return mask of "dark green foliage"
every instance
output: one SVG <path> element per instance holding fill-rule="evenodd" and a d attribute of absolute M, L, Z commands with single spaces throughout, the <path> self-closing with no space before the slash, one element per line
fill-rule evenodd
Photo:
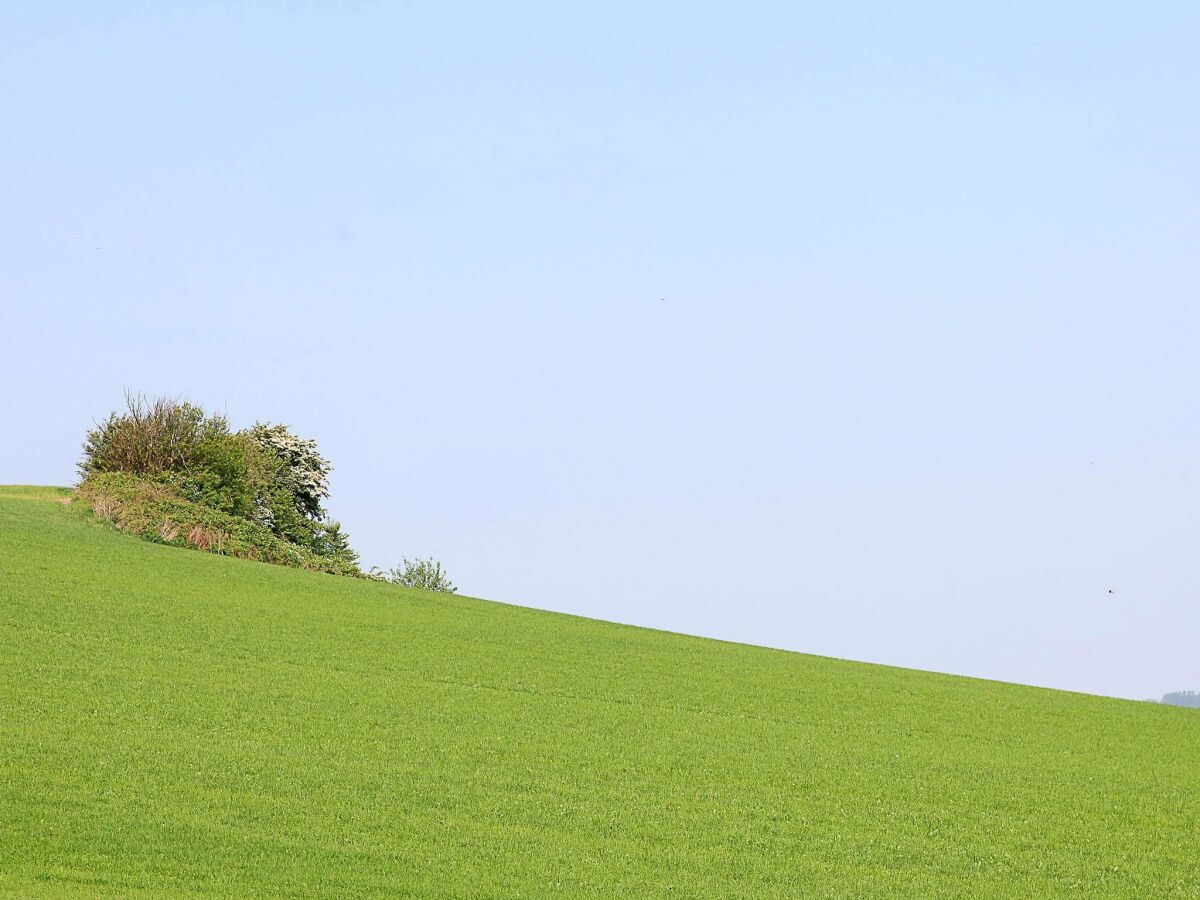
<path fill-rule="evenodd" d="M 440 563 L 431 558 L 427 560 L 410 560 L 404 557 L 402 566 L 387 570 L 373 569 L 370 575 L 376 580 L 385 581 L 403 587 L 417 588 L 444 593 L 456 593 L 457 589 L 443 571 Z"/>
<path fill-rule="evenodd" d="M 203 439 L 196 449 L 196 463 L 190 472 L 169 472 L 161 478 L 165 483 L 177 485 L 185 498 L 235 516 L 253 518 L 257 506 L 256 499 L 266 487 L 269 463 L 254 444 L 241 434 L 221 433 L 214 432 Z"/>
<path fill-rule="evenodd" d="M 81 495 L 103 502 L 120 485 L 128 530 L 173 544 L 184 539 L 171 533 L 179 517 L 152 522 L 146 516 L 157 511 L 167 515 L 162 503 L 189 503 L 197 507 L 185 516 L 191 523 L 212 512 L 236 521 L 233 526 L 225 519 L 213 526 L 223 533 L 243 534 L 244 544 L 261 558 L 326 571 L 358 571 L 357 558 L 338 522 L 330 520 L 320 502 L 328 495 L 327 478 L 330 468 L 312 440 L 297 438 L 283 425 L 262 425 L 232 433 L 224 416 L 206 415 L 203 409 L 185 401 L 166 398 L 149 399 L 127 392 L 125 413 L 114 413 L 88 433 L 81 463 Z M 99 477 L 118 473 L 131 477 L 145 486 L 134 491 L 134 481 Z M 327 561 L 320 566 L 309 565 L 309 556 Z M 280 551 L 274 544 L 294 545 L 294 550 Z M 261 539 L 262 534 L 272 537 L 271 550 Z"/>
<path fill-rule="evenodd" d="M 356 564 L 358 555 L 350 548 L 347 535 L 342 532 L 340 523 L 327 518 L 312 518 L 301 515 L 292 502 L 292 496 L 287 490 L 275 489 L 268 499 L 266 523 L 273 533 L 290 542 L 306 548 L 318 556 L 341 559 Z"/>

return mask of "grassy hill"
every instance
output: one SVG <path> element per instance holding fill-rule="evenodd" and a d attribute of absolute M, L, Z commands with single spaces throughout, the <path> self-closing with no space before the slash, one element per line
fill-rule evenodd
<path fill-rule="evenodd" d="M 145 543 L 87 520 L 56 488 L 0 488 L 0 893 L 15 895 L 377 895 L 542 896 L 1059 895 L 1200 896 L 1200 716 L 1195 711 L 846 662 L 712 641 L 243 561 Z"/>

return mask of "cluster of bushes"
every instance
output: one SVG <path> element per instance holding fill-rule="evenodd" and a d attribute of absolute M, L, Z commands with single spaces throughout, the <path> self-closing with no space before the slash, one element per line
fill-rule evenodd
<path fill-rule="evenodd" d="M 339 523 L 330 518 L 323 504 L 328 497 L 329 461 L 320 455 L 315 441 L 295 436 L 285 425 L 260 423 L 239 431 L 232 430 L 224 416 L 212 414 L 189 402 L 167 398 L 150 399 L 126 392 L 126 410 L 111 415 L 87 433 L 79 469 L 81 480 L 76 490 L 98 518 L 150 541 L 335 574 L 348 575 L 447 593 L 457 591 L 436 560 L 404 560 L 402 567 L 363 573 Z"/>
<path fill-rule="evenodd" d="M 330 572 L 361 575 L 356 556 L 338 522 L 331 520 L 322 504 L 328 496 L 329 462 L 319 454 L 315 441 L 296 437 L 283 425 L 259 424 L 240 431 L 231 430 L 226 419 L 185 401 L 126 394 L 126 411 L 113 414 L 88 433 L 80 466 L 80 492 L 100 517 L 148 539 Z"/>

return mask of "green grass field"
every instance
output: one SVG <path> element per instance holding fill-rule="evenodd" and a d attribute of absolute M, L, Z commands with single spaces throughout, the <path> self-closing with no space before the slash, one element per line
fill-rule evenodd
<path fill-rule="evenodd" d="M 1200 896 L 1200 715 L 1195 711 L 861 664 L 699 639 L 146 544 L 90 521 L 55 488 L 0 489 L 0 892 L 9 895 L 454 896 Z"/>

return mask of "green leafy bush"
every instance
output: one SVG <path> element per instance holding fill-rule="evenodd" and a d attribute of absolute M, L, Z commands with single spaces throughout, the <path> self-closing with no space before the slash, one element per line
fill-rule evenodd
<path fill-rule="evenodd" d="M 185 498 L 234 515 L 251 516 L 255 506 L 255 495 L 264 489 L 266 458 L 247 436 L 231 432 L 224 416 L 206 415 L 203 409 L 185 401 L 168 398 L 148 399 L 127 391 L 125 413 L 114 413 L 87 434 L 79 472 L 84 479 L 101 472 L 125 472 L 176 486 Z"/>
<path fill-rule="evenodd" d="M 410 560 L 404 557 L 402 567 L 383 570 L 376 568 L 371 571 L 371 577 L 404 587 L 419 588 L 432 591 L 448 593 L 456 593 L 457 589 L 443 571 L 440 563 L 431 558 L 427 560 Z"/>

